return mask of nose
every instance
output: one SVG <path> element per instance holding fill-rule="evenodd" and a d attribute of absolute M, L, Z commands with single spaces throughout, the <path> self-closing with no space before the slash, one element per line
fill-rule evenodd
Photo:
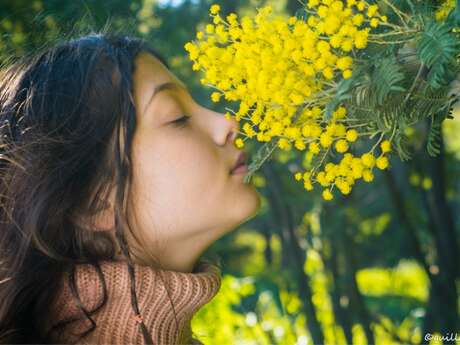
<path fill-rule="evenodd" d="M 222 146 L 226 146 L 228 142 L 233 143 L 238 135 L 239 131 L 239 122 L 232 117 L 227 119 L 224 114 L 215 112 L 216 120 L 216 125 L 214 133 L 215 133 L 215 140 L 218 145 Z"/>

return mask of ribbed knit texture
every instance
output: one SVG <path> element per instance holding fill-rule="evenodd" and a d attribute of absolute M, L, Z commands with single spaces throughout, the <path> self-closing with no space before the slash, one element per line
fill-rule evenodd
<path fill-rule="evenodd" d="M 178 272 L 169 270 L 162 270 L 146 266 L 135 264 L 136 293 L 140 312 L 145 324 L 151 335 L 155 345 L 200 344 L 201 342 L 192 338 L 190 323 L 192 318 L 196 311 L 210 301 L 218 293 L 221 282 L 221 272 L 219 267 L 201 259 L 191 273 Z M 97 327 L 76 344 L 144 344 L 144 340 L 132 308 L 129 276 L 126 262 L 118 261 L 100 261 L 100 265 L 105 278 L 107 291 L 107 300 L 105 305 L 91 316 L 96 323 Z M 101 303 L 103 296 L 103 289 L 97 271 L 91 264 L 79 264 L 76 269 L 75 280 L 79 295 L 83 305 L 87 310 L 92 310 Z M 66 273 L 51 309 L 51 316 L 48 325 L 55 324 L 59 321 L 77 316 L 84 317 L 71 293 Z M 88 319 L 81 321 L 76 321 L 53 333 L 53 342 L 67 344 L 74 343 L 78 339 L 73 334 L 77 335 L 88 329 L 92 324 Z M 173 308 L 177 316 L 177 324 L 174 315 Z M 168 291 L 172 301 L 172 306 L 168 296 Z"/>

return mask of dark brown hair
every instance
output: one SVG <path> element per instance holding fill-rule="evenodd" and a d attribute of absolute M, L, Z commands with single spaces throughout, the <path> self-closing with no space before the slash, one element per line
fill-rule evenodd
<path fill-rule="evenodd" d="M 166 61 L 143 40 L 117 33 L 93 32 L 86 35 L 62 41 L 3 67 L 0 76 L 0 343 L 50 343 L 50 334 L 44 332 L 43 321 L 64 272 L 70 272 L 70 285 L 75 297 L 79 300 L 74 280 L 75 264 L 86 263 L 93 264 L 104 284 L 104 300 L 96 309 L 89 311 L 80 306 L 83 313 L 92 322 L 92 327 L 80 336 L 83 337 L 97 327 L 91 315 L 105 304 L 107 295 L 103 274 L 97 261 L 114 259 L 116 245 L 106 231 L 89 231 L 75 222 L 76 215 L 92 215 L 103 209 L 111 186 L 116 187 L 115 215 L 116 239 L 126 259 L 131 280 L 131 299 L 134 312 L 139 313 L 135 291 L 134 267 L 124 232 L 127 228 L 135 239 L 128 220 L 128 204 L 132 174 L 131 159 L 131 144 L 136 122 L 132 78 L 135 57 L 142 51 L 152 54 L 168 67 Z M 140 327 L 146 343 L 154 343 L 142 321 Z"/>

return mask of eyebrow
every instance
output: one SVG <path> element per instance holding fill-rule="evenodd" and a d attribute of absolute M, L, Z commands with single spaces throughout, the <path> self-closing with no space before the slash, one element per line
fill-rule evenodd
<path fill-rule="evenodd" d="M 170 82 L 165 82 L 155 87 L 153 92 L 151 96 L 144 109 L 144 113 L 145 113 L 152 102 L 155 96 L 159 93 L 166 90 L 180 90 L 188 92 L 187 88 L 184 84 L 180 83 Z"/>

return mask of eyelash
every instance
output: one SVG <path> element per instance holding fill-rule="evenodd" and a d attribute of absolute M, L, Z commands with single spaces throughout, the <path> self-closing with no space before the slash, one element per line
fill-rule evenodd
<path fill-rule="evenodd" d="M 172 122 L 173 125 L 177 127 L 185 127 L 185 126 L 188 122 L 190 118 L 190 116 L 187 116 L 185 115 L 181 117 Z"/>

